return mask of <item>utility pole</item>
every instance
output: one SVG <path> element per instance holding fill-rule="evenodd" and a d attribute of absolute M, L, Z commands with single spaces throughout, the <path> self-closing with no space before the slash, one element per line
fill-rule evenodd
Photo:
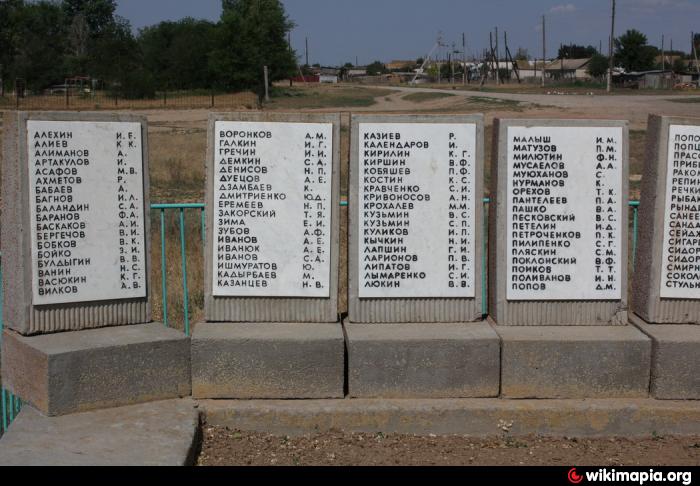
<path fill-rule="evenodd" d="M 497 84 L 501 84 L 500 73 L 500 63 L 499 40 L 498 29 L 499 28 L 495 27 L 495 56 L 496 72 L 496 76 Z"/>
<path fill-rule="evenodd" d="M 266 64 L 264 67 L 264 90 L 265 102 L 269 102 L 270 101 L 269 96 L 269 82 L 268 67 Z"/>
<path fill-rule="evenodd" d="M 306 65 L 308 68 L 309 64 L 309 52 L 308 41 L 308 37 L 306 37 L 305 42 L 305 53 Z"/>
<path fill-rule="evenodd" d="M 545 77 L 546 55 L 546 20 L 544 14 L 542 17 L 542 45 L 543 49 L 542 54 L 543 52 L 542 63 L 542 87 L 546 86 L 545 85 Z"/>
<path fill-rule="evenodd" d="M 666 59 L 665 58 L 665 49 L 664 51 L 665 45 L 665 37 L 663 33 L 662 36 L 661 48 L 662 64 L 662 71 L 665 71 L 665 67 L 666 63 L 665 64 Z"/>
<path fill-rule="evenodd" d="M 695 33 L 691 31 L 691 48 L 694 55 L 695 62 L 696 66 L 696 70 L 700 76 L 700 65 L 698 62 L 698 55 L 695 40 Z"/>
<path fill-rule="evenodd" d="M 616 4 L 616 0 L 612 0 L 612 14 L 611 31 L 609 47 L 609 66 L 607 82 L 607 92 L 610 93 L 612 92 L 613 75 L 614 63 L 614 51 L 615 27 Z"/>
<path fill-rule="evenodd" d="M 463 47 L 462 52 L 462 67 L 463 81 L 463 85 L 467 85 L 467 78 L 466 57 L 466 38 L 465 33 L 462 33 L 462 43 Z"/>

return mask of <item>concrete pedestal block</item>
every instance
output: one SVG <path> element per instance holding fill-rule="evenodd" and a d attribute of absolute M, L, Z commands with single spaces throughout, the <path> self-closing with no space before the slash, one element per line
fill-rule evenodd
<path fill-rule="evenodd" d="M 633 326 L 527 327 L 494 326 L 502 340 L 501 385 L 502 398 L 643 398 L 649 395 L 651 360 L 651 340 Z"/>
<path fill-rule="evenodd" d="M 276 399 L 344 398 L 344 377 L 345 355 L 344 339 L 341 324 L 281 323 L 200 323 L 196 327 L 192 340 L 192 378 L 194 398 Z"/>
<path fill-rule="evenodd" d="M 700 325 L 689 325 L 649 324 L 636 315 L 630 314 L 630 321 L 652 339 L 652 346 L 651 391 L 653 398 L 671 400 L 700 399 Z"/>
<path fill-rule="evenodd" d="M 2 385 L 49 417 L 188 396 L 191 390 L 190 373 L 190 339 L 178 331 L 166 328 L 160 323 L 79 331 L 31 337 L 25 337 L 9 330 L 4 331 L 2 349 Z"/>
<path fill-rule="evenodd" d="M 464 398 L 495 397 L 499 394 L 500 344 L 498 336 L 486 322 L 457 324 L 344 324 L 347 333 L 349 395 L 354 398 Z"/>

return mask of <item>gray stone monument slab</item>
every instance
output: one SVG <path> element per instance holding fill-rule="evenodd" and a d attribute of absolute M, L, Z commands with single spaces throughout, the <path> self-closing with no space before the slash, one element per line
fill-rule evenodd
<path fill-rule="evenodd" d="M 189 396 L 191 389 L 190 354 L 190 339 L 178 331 L 169 329 L 158 323 L 96 329 L 27 337 L 10 330 L 4 330 L 2 346 L 2 385 L 46 415 L 57 416 L 93 410 Z"/>
<path fill-rule="evenodd" d="M 648 396 L 651 364 L 651 340 L 633 326 L 496 326 L 495 329 L 502 339 L 501 392 L 503 398 L 560 398 L 564 399 L 587 398 L 642 398 Z"/>
<path fill-rule="evenodd" d="M 497 119 L 494 123 L 492 182 L 489 229 L 489 304 L 491 317 L 501 326 L 579 326 L 627 324 L 628 160 L 628 124 L 624 121 L 594 120 L 531 120 Z"/>
<path fill-rule="evenodd" d="M 149 301 L 150 245 L 148 166 L 147 123 L 144 117 L 123 114 L 48 112 L 7 112 L 4 118 L 2 199 L 3 203 L 1 240 L 3 257 L 4 326 L 25 335 L 30 335 L 151 322 L 151 308 Z"/>
<path fill-rule="evenodd" d="M 657 324 L 700 324 L 700 216 L 700 131 L 700 118 L 663 117 L 651 115 L 649 119 L 641 202 L 639 212 L 639 231 L 637 255 L 632 290 L 632 307 L 634 312 L 648 323 Z"/>
<path fill-rule="evenodd" d="M 343 398 L 344 394 L 344 382 L 345 348 L 342 326 L 322 323 L 202 323 L 197 325 L 192 340 L 192 377 L 194 398 L 275 399 Z"/>
<path fill-rule="evenodd" d="M 651 338 L 653 342 L 651 394 L 658 399 L 700 399 L 700 301 L 700 118 L 682 118 L 651 115 L 649 119 L 641 203 L 639 211 L 639 231 L 637 255 L 632 288 L 632 313 L 630 320 Z"/>
<path fill-rule="evenodd" d="M 498 336 L 483 320 L 483 197 L 484 121 L 482 115 L 352 115 L 351 122 L 349 241 L 349 318 L 345 324 L 348 353 L 349 394 L 353 397 L 425 397 L 440 398 L 497 396 L 499 387 L 500 347 Z"/>
<path fill-rule="evenodd" d="M 351 122 L 349 241 L 349 321 L 355 323 L 444 323 L 481 321 L 483 316 L 482 299 L 483 185 L 483 115 L 353 115 Z"/>
<path fill-rule="evenodd" d="M 207 163 L 207 211 L 205 265 L 205 317 L 208 322 L 238 322 L 337 323 L 339 245 L 340 115 L 332 114 L 229 113 L 209 115 Z"/>
<path fill-rule="evenodd" d="M 355 398 L 485 398 L 499 396 L 500 343 L 497 335 L 489 325 L 482 323 L 417 324 L 359 324 L 345 323 L 348 347 L 348 378 L 350 397 Z"/>

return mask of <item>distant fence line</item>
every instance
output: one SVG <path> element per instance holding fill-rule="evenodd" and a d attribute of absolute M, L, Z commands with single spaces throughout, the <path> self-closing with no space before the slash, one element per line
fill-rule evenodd
<path fill-rule="evenodd" d="M 184 91 L 158 91 L 154 97 L 137 99 L 127 98 L 121 95 L 104 91 L 97 91 L 89 93 L 81 93 L 70 90 L 61 93 L 47 94 L 48 93 L 19 95 L 15 93 L 7 93 L 0 97 L 0 109 L 15 110 L 112 110 L 200 108 L 254 109 L 259 107 L 259 100 L 256 94 L 249 91 L 229 93 L 223 92 L 202 90 Z"/>

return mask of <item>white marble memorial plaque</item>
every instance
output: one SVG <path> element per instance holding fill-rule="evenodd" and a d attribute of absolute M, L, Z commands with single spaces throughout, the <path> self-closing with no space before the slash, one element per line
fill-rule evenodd
<path fill-rule="evenodd" d="M 143 164 L 141 123 L 101 122 L 31 121 L 27 123 L 27 134 L 33 286 L 33 305 L 44 305 L 140 298 L 146 297 L 146 273 Z"/>
<path fill-rule="evenodd" d="M 670 125 L 666 185 L 666 197 L 663 240 L 663 254 L 661 268 L 661 281 L 660 298 L 700 299 L 700 126 L 688 125 Z"/>
<path fill-rule="evenodd" d="M 507 137 L 508 174 L 507 209 L 507 299 L 515 301 L 553 300 L 620 300 L 622 289 L 622 272 L 626 270 L 622 261 L 622 219 L 620 212 L 626 194 L 622 194 L 623 160 L 623 129 L 616 127 L 509 127 Z"/>
<path fill-rule="evenodd" d="M 220 297 L 259 297 L 330 298 L 333 124 L 324 123 L 240 122 L 218 121 L 215 125 L 213 243 L 213 295 Z"/>
<path fill-rule="evenodd" d="M 475 206 L 480 198 L 475 189 L 476 124 L 408 123 L 359 123 L 359 182 L 358 219 L 359 241 L 359 298 L 474 298 Z"/>

